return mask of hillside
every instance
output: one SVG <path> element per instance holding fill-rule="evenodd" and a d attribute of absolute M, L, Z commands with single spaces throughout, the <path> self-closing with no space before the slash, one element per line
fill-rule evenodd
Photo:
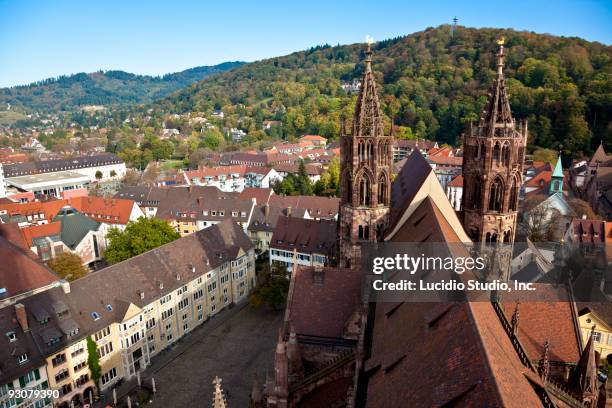
<path fill-rule="evenodd" d="M 486 99 L 487 90 L 495 74 L 496 40 L 505 36 L 508 57 L 505 69 L 514 115 L 530 121 L 531 147 L 539 146 L 559 148 L 576 156 L 580 151 L 589 152 L 603 139 L 612 149 L 612 127 L 610 123 L 612 108 L 612 47 L 580 39 L 498 29 L 477 29 L 458 27 L 453 38 L 447 25 L 374 44 L 374 68 L 385 113 L 388 118 L 393 117 L 400 137 L 424 137 L 455 144 L 468 122 L 477 120 Z M 338 136 L 341 111 L 351 116 L 355 97 L 344 91 L 341 85 L 359 78 L 361 74 L 364 44 L 333 46 L 326 45 L 285 56 L 251 63 L 194 84 L 151 106 L 165 112 L 207 111 L 221 108 L 226 115 L 225 126 L 239 126 L 251 132 L 251 142 L 262 136 L 261 125 L 263 120 L 274 119 L 282 121 L 282 126 L 273 131 L 285 138 L 305 133 L 316 133 L 331 137 Z"/>
<path fill-rule="evenodd" d="M 232 69 L 243 64 L 242 62 L 226 62 L 218 65 L 198 67 L 158 77 L 132 74 L 122 71 L 100 71 L 88 74 L 82 73 L 45 80 L 28 85 L 0 89 L 0 106 L 9 103 L 14 106 L 30 110 L 47 111 L 70 110 L 85 105 L 121 105 L 147 103 L 164 97 L 179 89 L 183 88 L 205 78 L 210 75 Z"/>

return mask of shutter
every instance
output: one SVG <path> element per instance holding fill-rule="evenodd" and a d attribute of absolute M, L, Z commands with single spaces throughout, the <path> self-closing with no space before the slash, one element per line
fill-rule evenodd
<path fill-rule="evenodd" d="M 36 380 L 40 380 L 40 376 L 39 369 L 35 369 L 34 371 L 34 375 Z"/>
<path fill-rule="evenodd" d="M 19 377 L 19 383 L 21 388 L 25 387 L 26 384 L 24 376 L 20 376 L 22 377 Z"/>

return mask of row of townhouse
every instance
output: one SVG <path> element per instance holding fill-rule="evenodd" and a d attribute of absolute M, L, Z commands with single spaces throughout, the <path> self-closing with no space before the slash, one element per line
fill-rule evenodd
<path fill-rule="evenodd" d="M 68 407 L 72 404 L 89 403 L 92 395 L 109 390 L 119 379 L 132 377 L 149 365 L 154 356 L 229 305 L 246 299 L 255 285 L 254 247 L 242 229 L 234 222 L 227 220 L 212 227 L 117 264 L 90 274 L 83 278 L 23 299 L 12 307 L 0 309 L 0 325 L 4 334 L 0 339 L 0 407 L 12 408 L 24 402 L 9 397 L 9 390 L 39 387 L 53 391 L 47 400 L 37 400 L 40 407 L 54 406 Z M 88 353 L 87 348 L 88 338 L 95 342 L 101 370 L 99 389 L 87 366 Z"/>
<path fill-rule="evenodd" d="M 214 186 L 225 192 L 240 192 L 249 187 L 264 188 L 269 188 L 276 180 L 283 179 L 275 169 L 261 166 L 251 167 L 244 165 L 231 165 L 229 166 L 201 167 L 196 170 L 184 171 L 183 176 L 187 185 L 208 186 Z"/>

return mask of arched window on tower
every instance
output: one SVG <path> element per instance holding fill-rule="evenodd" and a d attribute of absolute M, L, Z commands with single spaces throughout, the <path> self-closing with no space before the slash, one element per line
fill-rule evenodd
<path fill-rule="evenodd" d="M 493 149 L 493 160 L 498 163 L 499 163 L 501 154 L 500 151 L 500 146 L 498 142 L 496 142 Z"/>
<path fill-rule="evenodd" d="M 358 239 L 363 239 L 364 235 L 364 233 L 363 226 L 359 225 L 358 228 Z"/>
<path fill-rule="evenodd" d="M 509 210 L 512 211 L 516 211 L 518 207 L 518 193 L 519 187 L 516 176 L 513 179 L 511 186 L 509 202 Z"/>
<path fill-rule="evenodd" d="M 358 146 L 358 153 L 360 163 L 365 161 L 365 146 L 363 141 L 359 141 Z"/>
<path fill-rule="evenodd" d="M 470 204 L 472 209 L 475 209 L 480 208 L 481 204 L 481 199 L 482 193 L 481 184 L 480 180 L 476 177 L 473 181 L 474 188 L 471 199 L 471 204 Z"/>
<path fill-rule="evenodd" d="M 510 164 L 510 147 L 509 143 L 505 143 L 503 148 L 502 150 L 502 154 L 503 162 L 505 166 L 509 166 Z"/>
<path fill-rule="evenodd" d="M 505 243 L 509 243 L 511 242 L 512 232 L 511 230 L 508 230 L 504 232 L 503 237 L 503 242 Z"/>
<path fill-rule="evenodd" d="M 387 197 L 388 195 L 388 191 L 387 180 L 384 174 L 381 174 L 379 178 L 378 185 L 378 204 L 387 205 L 388 205 L 388 201 Z"/>
<path fill-rule="evenodd" d="M 489 202 L 488 211 L 501 211 L 503 198 L 503 185 L 501 179 L 497 176 L 491 183 L 489 193 Z"/>
<path fill-rule="evenodd" d="M 369 240 L 369 225 L 366 225 L 364 228 L 364 239 Z"/>
<path fill-rule="evenodd" d="M 368 159 L 373 165 L 374 159 L 374 146 L 373 142 L 369 142 L 368 145 Z"/>
<path fill-rule="evenodd" d="M 364 206 L 371 206 L 371 183 L 369 179 L 366 175 L 362 175 L 362 176 L 359 182 L 359 205 Z"/>

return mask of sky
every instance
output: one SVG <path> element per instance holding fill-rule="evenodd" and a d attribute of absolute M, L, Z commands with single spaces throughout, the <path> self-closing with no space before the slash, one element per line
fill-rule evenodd
<path fill-rule="evenodd" d="M 448 23 L 456 16 L 463 26 L 508 28 L 568 36 L 576 36 L 610 45 L 612 41 L 612 0 L 571 0 L 451 1 L 373 0 L 369 1 L 303 0 L 298 1 L 234 0 L 230 1 L 188 0 L 159 1 L 121 0 L 88 1 L 0 0 L 0 87 L 19 85 L 61 75 L 115 69 L 140 74 L 159 75 L 204 65 L 212 65 L 227 61 L 251 61 L 287 54 L 325 43 L 333 45 L 363 42 L 367 34 L 377 40 L 400 36 Z"/>

